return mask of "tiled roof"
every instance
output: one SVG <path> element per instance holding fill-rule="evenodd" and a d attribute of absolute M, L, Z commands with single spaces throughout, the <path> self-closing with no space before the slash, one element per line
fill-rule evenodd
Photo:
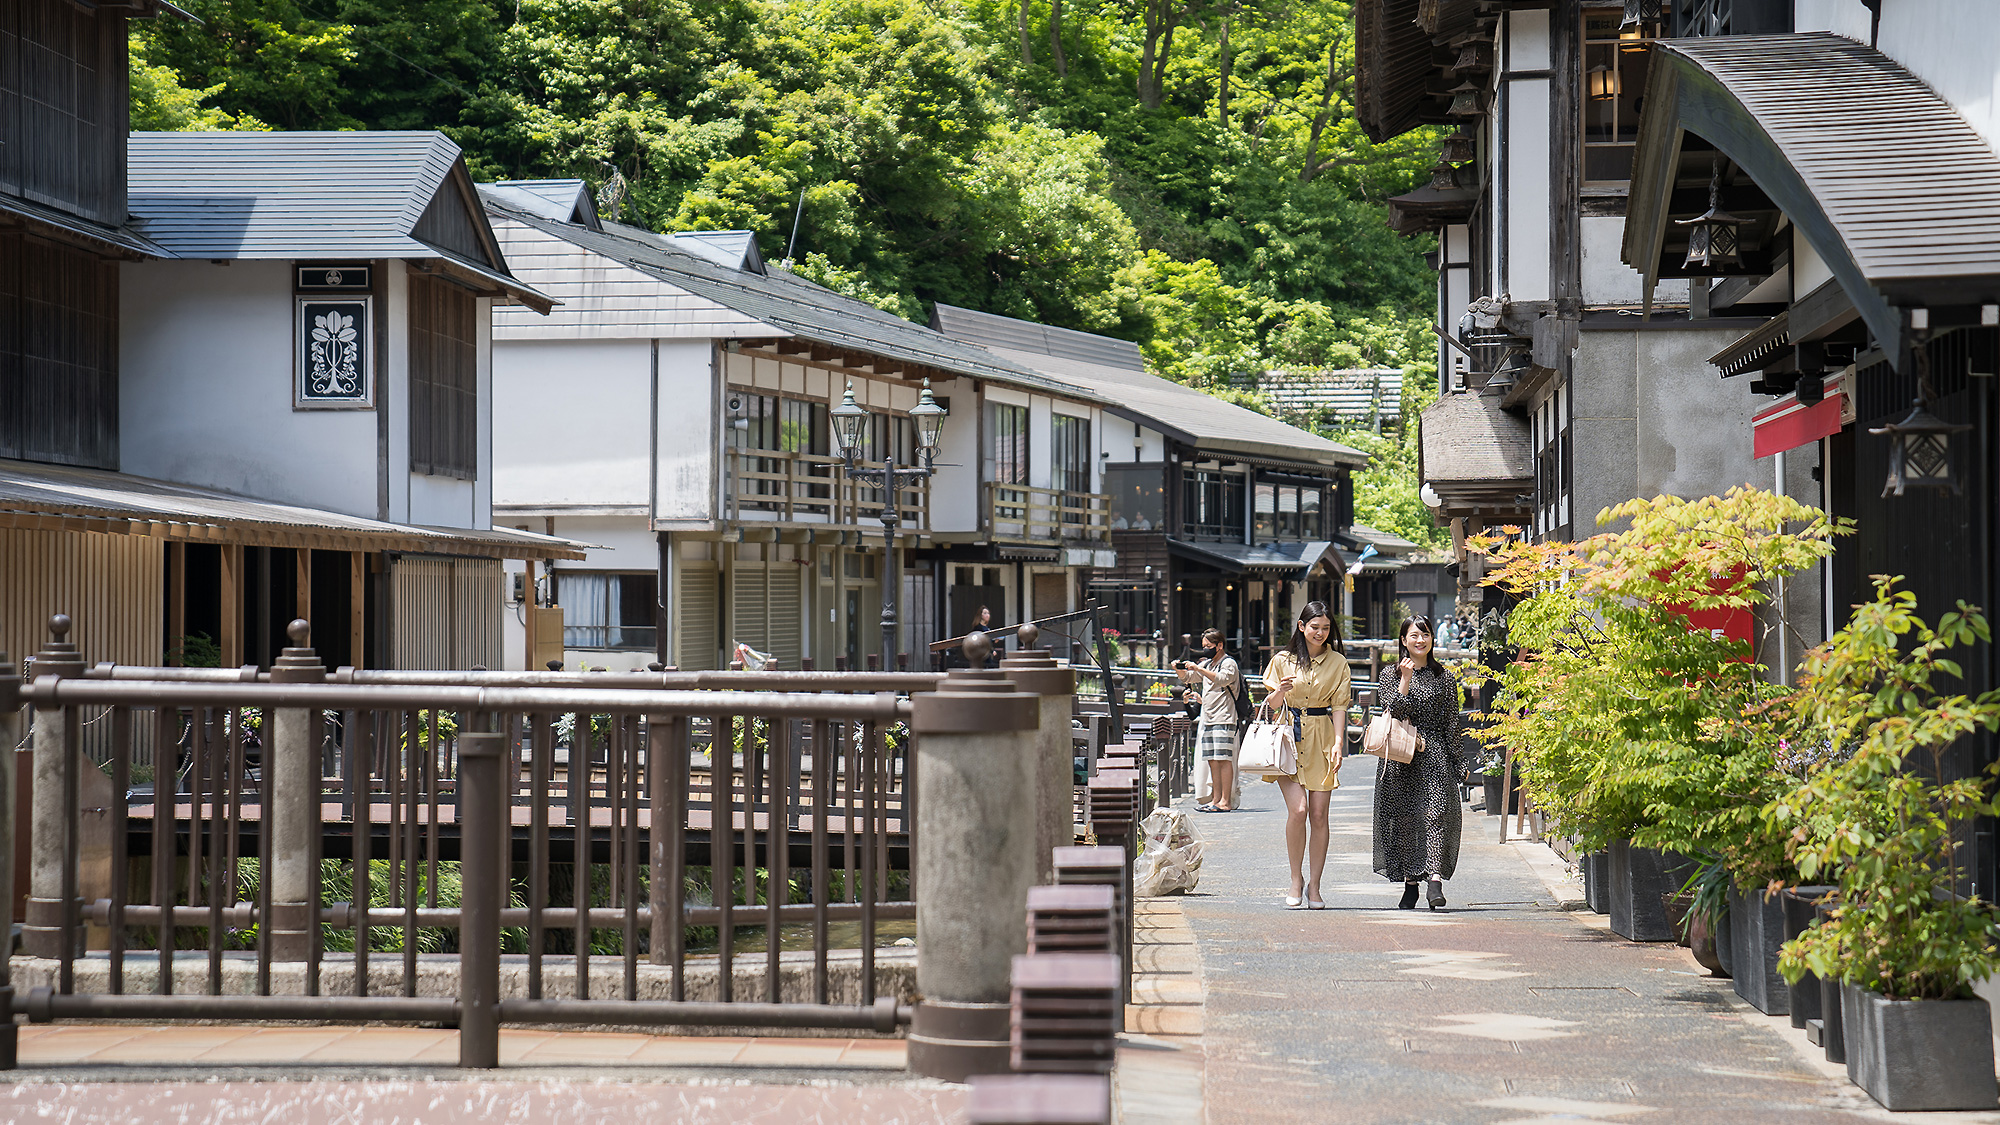
<path fill-rule="evenodd" d="M 1062 382 L 977 347 L 831 291 L 779 267 L 769 267 L 762 274 L 721 264 L 688 248 L 679 238 L 607 221 L 600 231 L 553 220 L 519 209 L 482 187 L 485 206 L 496 216 L 551 235 L 749 318 L 755 324 L 736 333 L 747 337 L 764 332 L 880 356 L 957 375 L 1029 387 L 1088 401 L 1105 402 L 1097 393 Z"/>
<path fill-rule="evenodd" d="M 540 180 L 517 180 L 478 185 L 481 193 L 489 193 L 515 207 L 559 221 L 576 222 L 595 228 L 601 226 L 592 194 L 585 182 L 579 179 L 544 179 Z"/>
<path fill-rule="evenodd" d="M 430 256 L 433 249 L 416 241 L 411 232 L 459 158 L 459 148 L 441 134 L 430 132 L 136 132 L 128 140 L 128 206 L 138 231 L 184 257 L 275 258 L 340 255 L 360 257 Z"/>
<path fill-rule="evenodd" d="M 1138 416 L 1147 424 L 1199 447 L 1286 459 L 1361 465 L 1369 460 L 1365 454 L 1276 419 L 1236 405 L 1148 372 L 1135 343 L 939 304 L 933 318 L 942 331 L 983 346 L 993 354 L 1060 380 L 1090 389 L 1119 405 L 1113 411 L 1125 417 Z"/>
<path fill-rule="evenodd" d="M 128 138 L 128 203 L 133 231 L 180 257 L 221 259 L 394 258 L 437 260 L 545 311 L 549 299 L 510 277 L 481 209 L 468 198 L 462 208 L 472 225 L 468 245 L 450 245 L 452 238 L 419 236 L 419 229 L 434 201 L 459 207 L 447 189 L 454 179 L 471 195 L 458 146 L 436 132 L 139 132 Z"/>

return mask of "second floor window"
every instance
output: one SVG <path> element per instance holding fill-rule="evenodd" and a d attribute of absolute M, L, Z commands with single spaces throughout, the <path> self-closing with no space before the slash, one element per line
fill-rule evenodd
<path fill-rule="evenodd" d="M 411 467 L 414 472 L 473 480 L 477 474 L 477 342 L 478 298 L 469 291 L 442 279 L 411 273 L 408 292 Z"/>
<path fill-rule="evenodd" d="M 559 570 L 557 574 L 557 597 L 564 614 L 564 646 L 576 649 L 654 649 L 657 635 L 657 575 L 650 573 L 604 573 Z"/>
<path fill-rule="evenodd" d="M 1090 425 L 1089 419 L 1056 414 L 1052 418 L 1051 473 L 1050 486 L 1053 490 L 1082 493 L 1091 491 L 1091 456 Z"/>
<path fill-rule="evenodd" d="M 828 452 L 827 406 L 823 403 L 765 395 L 744 394 L 742 411 L 746 426 L 742 428 L 742 448 L 822 455 Z"/>
<path fill-rule="evenodd" d="M 1192 536 L 1241 542 L 1244 534 L 1245 496 L 1245 479 L 1240 473 L 1190 469 L 1185 472 L 1183 480 L 1183 533 Z"/>
<path fill-rule="evenodd" d="M 986 405 L 987 447 L 987 479 L 995 483 L 1023 485 L 1028 483 L 1029 454 L 1028 437 L 1028 408 L 989 401 Z"/>
<path fill-rule="evenodd" d="M 1302 541 L 1322 538 L 1321 512 L 1323 491 L 1318 487 L 1264 482 L 1256 485 L 1253 527 L 1255 542 Z"/>

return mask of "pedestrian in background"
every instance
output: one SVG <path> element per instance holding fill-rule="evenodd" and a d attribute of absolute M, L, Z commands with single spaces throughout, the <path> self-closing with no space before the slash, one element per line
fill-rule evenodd
<path fill-rule="evenodd" d="M 1328 816 L 1331 791 L 1337 787 L 1350 693 L 1350 671 L 1342 643 L 1327 604 L 1313 600 L 1302 607 L 1287 648 L 1275 654 L 1264 673 L 1264 684 L 1272 689 L 1266 700 L 1280 718 L 1288 713 L 1293 723 L 1297 763 L 1296 775 L 1265 775 L 1264 780 L 1276 782 L 1287 806 L 1286 836 L 1290 883 L 1285 906 L 1324 909 L 1320 888 L 1329 839 Z M 1311 870 L 1303 872 L 1309 854 Z"/>
<path fill-rule="evenodd" d="M 1399 663 L 1384 670 L 1378 688 L 1378 704 L 1392 716 L 1413 723 L 1423 742 L 1411 763 L 1379 760 L 1375 791 L 1374 870 L 1386 879 L 1405 883 L 1399 909 L 1414 909 L 1422 885 L 1432 911 L 1447 905 L 1441 882 L 1453 877 L 1460 848 L 1463 816 L 1458 787 L 1465 772 L 1459 737 L 1462 719 L 1456 678 L 1433 659 L 1434 637 L 1430 618 L 1417 614 L 1404 622 L 1398 632 Z"/>
<path fill-rule="evenodd" d="M 1224 636 L 1220 629 L 1209 628 L 1201 636 L 1205 656 L 1197 661 L 1176 660 L 1173 665 L 1182 682 L 1195 685 L 1187 689 L 1188 701 L 1200 704 L 1197 753 L 1206 763 L 1209 776 L 1209 799 L 1195 806 L 1202 812 L 1232 812 L 1234 760 L 1241 733 L 1235 701 L 1245 689 L 1237 661 L 1227 655 Z"/>

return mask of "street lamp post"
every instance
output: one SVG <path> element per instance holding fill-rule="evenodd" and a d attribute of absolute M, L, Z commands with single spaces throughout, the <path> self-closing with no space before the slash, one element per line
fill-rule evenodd
<path fill-rule="evenodd" d="M 895 545 L 896 529 L 900 522 L 898 491 L 901 486 L 928 478 L 934 471 L 934 460 L 947 411 L 936 403 L 926 378 L 918 405 L 908 413 L 916 432 L 919 466 L 897 467 L 893 435 L 885 443 L 882 468 L 862 468 L 857 465 L 871 413 L 855 403 L 853 383 L 848 381 L 841 404 L 831 411 L 834 437 L 850 478 L 882 485 L 883 501 L 879 516 L 884 530 L 885 556 L 881 621 L 883 670 L 895 671 L 893 654 L 897 651 L 897 601 L 900 576 Z"/>

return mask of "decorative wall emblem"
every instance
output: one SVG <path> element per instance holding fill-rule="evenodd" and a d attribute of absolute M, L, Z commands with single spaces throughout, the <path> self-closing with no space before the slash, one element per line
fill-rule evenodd
<path fill-rule="evenodd" d="M 372 405 L 371 299 L 367 298 L 335 299 L 302 298 L 298 301 L 296 399 L 298 407 L 363 408 Z"/>
<path fill-rule="evenodd" d="M 363 263 L 303 265 L 297 267 L 296 287 L 302 292 L 323 291 L 368 291 L 371 286 L 371 267 Z"/>

